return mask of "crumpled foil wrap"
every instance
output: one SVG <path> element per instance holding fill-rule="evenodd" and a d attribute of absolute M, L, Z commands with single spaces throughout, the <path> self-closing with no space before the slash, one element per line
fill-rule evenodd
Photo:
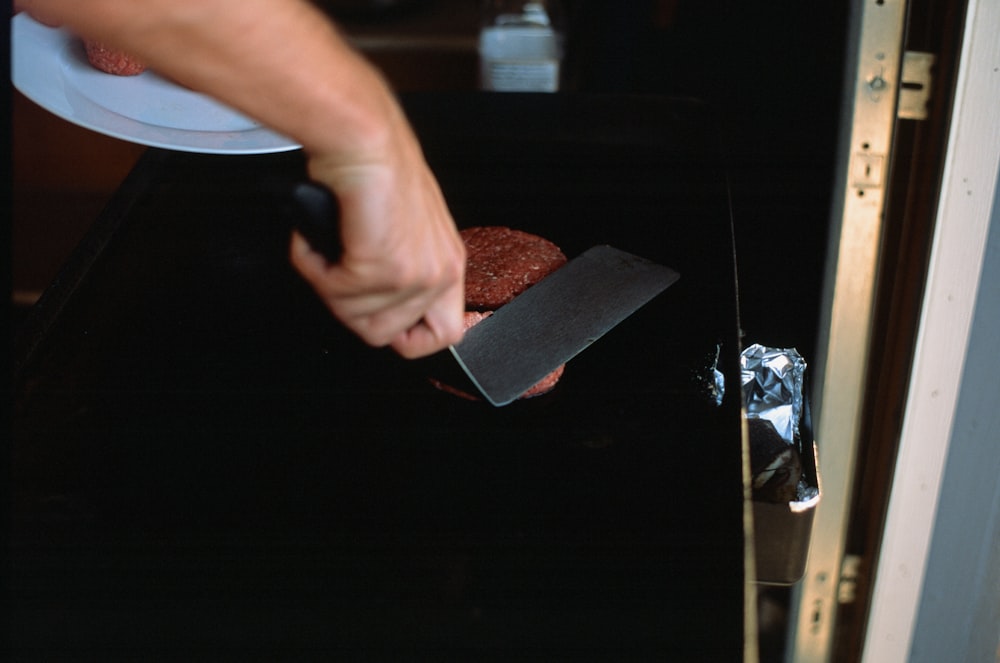
<path fill-rule="evenodd" d="M 807 484 L 802 474 L 800 455 L 803 450 L 799 427 L 804 411 L 803 388 L 806 363 L 795 349 L 771 348 L 758 344 L 746 347 L 740 356 L 742 393 L 747 415 L 750 420 L 750 451 L 754 499 L 775 502 L 806 501 L 818 493 L 816 488 Z"/>
<path fill-rule="evenodd" d="M 742 390 L 748 418 L 762 418 L 770 420 L 781 437 L 790 444 L 797 445 L 799 438 L 799 425 L 803 409 L 803 381 L 806 363 L 796 350 L 771 348 L 758 344 L 753 344 L 744 349 L 740 357 Z"/>

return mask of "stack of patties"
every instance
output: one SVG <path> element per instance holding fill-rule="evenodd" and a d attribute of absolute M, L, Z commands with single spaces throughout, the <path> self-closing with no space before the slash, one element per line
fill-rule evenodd
<path fill-rule="evenodd" d="M 543 237 L 502 226 L 481 226 L 464 229 L 460 232 L 467 251 L 465 283 L 465 330 L 469 329 L 533 285 L 564 265 L 568 260 L 558 246 Z M 554 387 L 563 373 L 564 366 L 560 366 L 519 397 L 526 398 L 546 393 Z M 432 378 L 432 383 L 440 389 L 471 400 L 479 400 L 474 396 Z"/>

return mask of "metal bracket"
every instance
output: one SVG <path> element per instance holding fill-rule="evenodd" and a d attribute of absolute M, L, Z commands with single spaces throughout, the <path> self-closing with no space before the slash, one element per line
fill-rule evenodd
<path fill-rule="evenodd" d="M 900 75 L 908 0 L 854 0 L 849 20 L 848 69 L 831 214 L 831 235 L 824 283 L 821 325 L 812 394 L 820 414 L 814 422 L 823 479 L 823 498 L 814 519 L 805 574 L 793 591 L 785 659 L 797 663 L 831 663 L 838 609 L 841 600 L 852 598 L 850 581 L 841 585 L 858 450 L 862 434 L 862 413 L 866 400 L 866 373 L 869 356 L 884 206 L 901 81 L 910 79 Z"/>
<path fill-rule="evenodd" d="M 897 113 L 897 117 L 901 119 L 924 120 L 928 117 L 927 104 L 931 96 L 932 77 L 932 70 L 937 57 L 931 53 L 912 51 L 905 51 L 903 55 Z"/>

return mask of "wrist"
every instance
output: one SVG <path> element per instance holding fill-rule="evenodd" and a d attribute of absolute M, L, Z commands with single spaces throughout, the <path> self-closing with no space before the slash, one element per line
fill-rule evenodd
<path fill-rule="evenodd" d="M 340 101 L 337 111 L 341 123 L 320 121 L 313 140 L 303 139 L 303 146 L 309 158 L 309 173 L 312 178 L 323 182 L 339 195 L 348 194 L 366 186 L 391 187 L 395 185 L 390 180 L 401 173 L 416 172 L 425 167 L 420 146 L 400 106 L 378 72 L 371 70 L 370 75 L 376 79 L 358 88 L 359 94 L 351 96 L 348 108 Z"/>

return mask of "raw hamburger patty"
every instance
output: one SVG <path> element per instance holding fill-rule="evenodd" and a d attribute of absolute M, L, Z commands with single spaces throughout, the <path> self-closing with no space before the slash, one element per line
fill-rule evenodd
<path fill-rule="evenodd" d="M 523 399 L 544 394 L 551 390 L 559 380 L 564 371 L 565 365 L 561 365 L 525 392 L 519 398 Z M 478 396 L 470 394 L 434 378 L 430 378 L 431 383 L 436 387 L 448 393 L 470 400 L 479 400 Z M 475 311 L 466 311 L 464 318 L 464 327 L 466 331 L 491 315 L 492 311 L 481 312 Z"/>
<path fill-rule="evenodd" d="M 83 40 L 88 60 L 94 67 L 107 73 L 122 76 L 133 76 L 142 73 L 147 68 L 144 64 L 128 54 L 122 51 L 92 40 Z"/>
<path fill-rule="evenodd" d="M 466 309 L 464 327 L 466 331 L 490 315 L 492 311 L 506 304 L 519 294 L 566 263 L 568 259 L 555 244 L 539 236 L 501 226 L 482 226 L 463 229 L 460 233 L 467 249 L 467 258 L 465 282 Z M 564 372 L 564 364 L 556 369 L 519 397 L 523 399 L 543 394 L 554 388 Z M 471 395 L 431 377 L 432 384 L 443 391 L 471 400 L 479 400 L 478 395 Z"/>
<path fill-rule="evenodd" d="M 482 226 L 463 229 L 461 235 L 467 250 L 466 278 L 465 283 L 467 308 L 478 310 L 495 310 L 566 263 L 568 259 L 555 244 L 537 235 L 501 226 Z"/>

